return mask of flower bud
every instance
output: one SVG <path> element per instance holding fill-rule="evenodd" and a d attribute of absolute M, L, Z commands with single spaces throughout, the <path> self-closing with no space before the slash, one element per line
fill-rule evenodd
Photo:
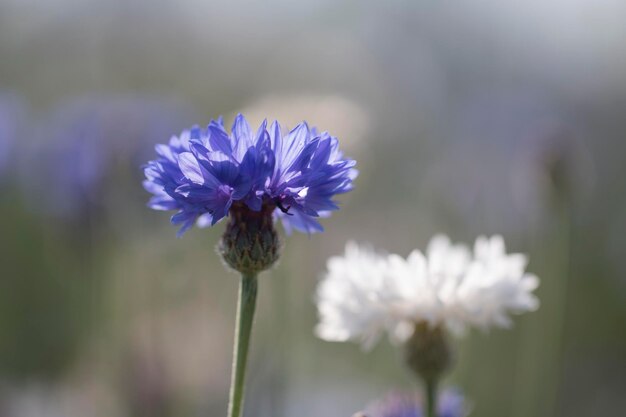
<path fill-rule="evenodd" d="M 245 274 L 255 274 L 271 267 L 278 260 L 280 242 L 276 231 L 274 227 L 272 214 L 275 207 L 272 203 L 264 203 L 260 211 L 254 211 L 250 209 L 243 203 L 236 203 L 231 206 L 229 220 L 218 249 L 225 262 L 236 271 Z"/>

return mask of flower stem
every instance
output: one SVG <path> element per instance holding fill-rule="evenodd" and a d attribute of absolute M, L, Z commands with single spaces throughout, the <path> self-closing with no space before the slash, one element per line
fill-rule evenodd
<path fill-rule="evenodd" d="M 256 274 L 242 274 L 239 289 L 238 309 L 237 313 L 233 353 L 233 359 L 230 394 L 228 413 L 228 417 L 240 417 L 243 409 L 243 403 L 245 379 L 246 368 L 249 344 L 256 303 L 257 291 L 257 278 Z"/>
<path fill-rule="evenodd" d="M 437 405 L 436 406 L 437 398 L 437 383 L 435 379 L 429 379 L 424 381 L 426 397 L 426 417 L 436 417 L 436 413 Z"/>

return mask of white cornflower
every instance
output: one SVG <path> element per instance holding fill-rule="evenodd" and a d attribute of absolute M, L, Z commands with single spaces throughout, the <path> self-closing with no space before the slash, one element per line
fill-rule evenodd
<path fill-rule="evenodd" d="M 406 259 L 396 255 L 382 255 L 351 242 L 347 244 L 345 255 L 328 260 L 328 271 L 318 287 L 317 302 L 320 321 L 315 331 L 320 338 L 330 341 L 360 341 L 365 348 L 370 348 L 384 330 L 388 331 L 392 341 L 404 342 L 412 335 L 415 324 L 424 322 L 433 327 L 442 326 L 459 335 L 469 326 L 485 329 L 493 326 L 507 327 L 512 323 L 509 314 L 535 310 L 539 302 L 532 292 L 538 285 L 538 280 L 534 275 L 525 273 L 526 257 L 520 254 L 507 254 L 502 237 L 479 237 L 476 241 L 473 254 L 465 245 L 451 243 L 447 237 L 440 235 L 431 240 L 425 254 L 415 249 Z"/>
<path fill-rule="evenodd" d="M 379 255 L 369 248 L 365 247 L 359 247 L 355 242 L 348 242 L 344 255 L 330 258 L 327 263 L 328 271 L 327 278 L 320 283 L 317 290 L 318 308 L 322 321 L 317 328 L 318 337 L 331 341 L 345 341 L 351 339 L 358 339 L 365 347 L 371 347 L 377 340 L 381 330 L 386 328 L 392 332 L 397 322 L 390 314 L 390 306 L 397 302 L 395 298 L 398 292 L 390 288 L 387 278 L 388 263 L 385 257 Z"/>

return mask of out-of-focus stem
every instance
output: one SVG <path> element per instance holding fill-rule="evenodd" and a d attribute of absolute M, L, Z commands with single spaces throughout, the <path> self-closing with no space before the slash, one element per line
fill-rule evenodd
<path fill-rule="evenodd" d="M 425 393 L 426 401 L 426 417 L 436 417 L 437 401 L 437 382 L 434 378 L 430 380 L 424 380 Z"/>

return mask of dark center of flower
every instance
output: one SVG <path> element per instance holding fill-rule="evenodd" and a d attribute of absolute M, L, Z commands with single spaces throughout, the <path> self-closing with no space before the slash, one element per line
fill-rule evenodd
<path fill-rule="evenodd" d="M 239 221 L 255 219 L 260 219 L 269 217 L 271 220 L 272 214 L 275 208 L 279 207 L 276 202 L 268 198 L 264 198 L 262 206 L 260 211 L 255 211 L 249 208 L 244 202 L 240 201 L 233 202 L 230 208 L 229 212 L 230 216 L 234 217 Z"/>

